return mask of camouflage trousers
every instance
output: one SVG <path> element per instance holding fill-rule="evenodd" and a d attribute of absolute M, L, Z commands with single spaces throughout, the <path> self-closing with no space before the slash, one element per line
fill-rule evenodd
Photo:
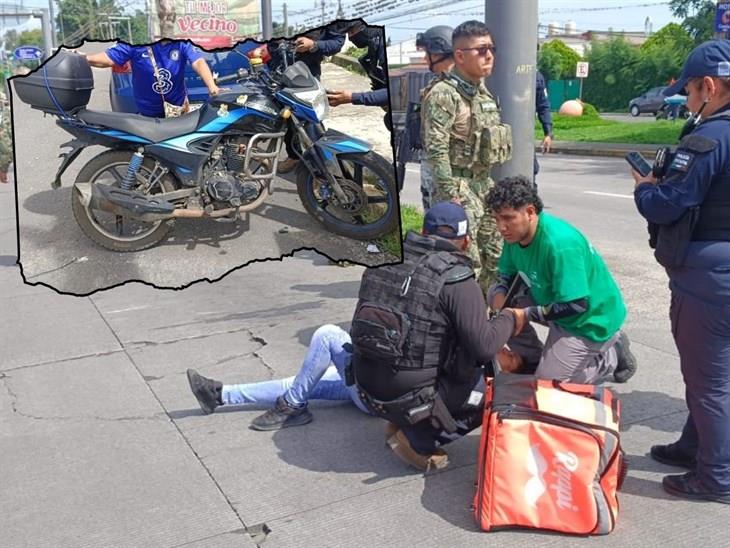
<path fill-rule="evenodd" d="M 428 211 L 433 204 L 433 188 L 434 184 L 433 177 L 433 171 L 430 162 L 426 159 L 422 157 L 420 164 L 420 177 L 421 175 L 420 187 L 424 212 Z"/>
<path fill-rule="evenodd" d="M 459 177 L 455 177 L 450 182 L 451 188 L 458 187 L 458 196 L 461 204 L 464 208 L 469 221 L 471 242 L 467 252 L 472 261 L 477 280 L 485 296 L 489 287 L 497 281 L 498 263 L 502 248 L 502 238 L 497 229 L 496 223 L 493 217 L 486 209 L 485 199 L 488 192 L 494 184 L 492 180 L 488 178 L 481 180 Z M 451 200 L 449 196 L 444 194 L 441 188 L 435 188 L 432 203 Z"/>

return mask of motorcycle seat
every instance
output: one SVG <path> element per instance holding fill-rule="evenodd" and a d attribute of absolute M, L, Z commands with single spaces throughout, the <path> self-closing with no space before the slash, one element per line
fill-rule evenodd
<path fill-rule="evenodd" d="M 100 126 L 125 132 L 145 139 L 154 143 L 194 132 L 198 125 L 201 112 L 201 108 L 175 118 L 155 118 L 134 114 L 115 112 L 102 112 L 83 109 L 77 113 L 78 118 L 88 124 Z"/>

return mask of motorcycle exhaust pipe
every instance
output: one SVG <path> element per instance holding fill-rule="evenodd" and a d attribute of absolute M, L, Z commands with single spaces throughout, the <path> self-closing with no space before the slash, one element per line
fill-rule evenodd
<path fill-rule="evenodd" d="M 243 213 L 249 212 L 261 206 L 270 194 L 269 187 L 265 186 L 255 201 L 240 206 L 210 211 L 203 209 L 187 209 L 177 208 L 170 202 L 143 195 L 138 193 L 104 185 L 93 185 L 89 183 L 77 183 L 73 186 L 79 194 L 79 198 L 84 207 L 98 210 L 147 222 L 153 222 L 179 218 L 221 218 L 230 216 L 236 212 Z"/>

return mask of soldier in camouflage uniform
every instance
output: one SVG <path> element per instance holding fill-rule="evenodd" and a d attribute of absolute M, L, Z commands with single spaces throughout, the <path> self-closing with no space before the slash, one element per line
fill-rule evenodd
<path fill-rule="evenodd" d="M 10 164 L 13 160 L 12 132 L 11 125 L 11 116 L 9 103 L 6 99 L 4 93 L 0 91 L 0 116 L 1 120 L 0 133 L 0 183 L 8 183 L 7 172 Z"/>
<path fill-rule="evenodd" d="M 485 198 L 494 183 L 488 174 L 492 166 L 507 161 L 511 156 L 511 127 L 501 122 L 498 105 L 484 85 L 483 79 L 491 74 L 494 60 L 494 47 L 488 28 L 480 21 L 467 21 L 454 29 L 453 40 L 455 68 L 434 80 L 425 92 L 422 110 L 422 135 L 425 151 L 433 169 L 434 185 L 434 202 L 452 200 L 462 204 L 469 218 L 472 242 L 468 250 L 480 285 L 485 293 L 490 285 L 497 280 L 497 264 L 501 251 L 502 239 L 491 216 L 485 213 Z"/>
<path fill-rule="evenodd" d="M 426 32 L 417 34 L 416 48 L 425 51 L 425 56 L 430 71 L 436 75 L 452 70 L 454 65 L 453 59 L 452 38 L 453 30 L 450 26 L 440 25 L 429 28 Z M 420 158 L 420 169 L 421 183 L 420 187 L 424 212 L 428 211 L 432 204 L 433 183 L 433 170 L 425 152 L 422 148 L 419 152 Z M 421 91 L 421 103 L 423 100 L 424 93 L 427 88 Z"/>

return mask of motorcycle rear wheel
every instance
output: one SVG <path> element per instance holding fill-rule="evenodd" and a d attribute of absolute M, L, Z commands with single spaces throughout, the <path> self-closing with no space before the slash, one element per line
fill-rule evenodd
<path fill-rule="evenodd" d="M 79 191 L 74 188 L 72 192 L 72 209 L 77 223 L 86 236 L 99 245 L 109 250 L 121 252 L 129 252 L 140 251 L 151 247 L 163 240 L 174 225 L 174 220 L 150 222 L 140 221 L 87 207 L 82 203 Z M 82 168 L 76 179 L 76 183 L 85 182 L 92 184 L 106 184 L 119 187 L 122 179 L 126 173 L 132 155 L 132 151 L 115 151 L 110 150 L 102 153 L 91 160 Z M 137 174 L 135 189 L 139 189 L 147 181 L 155 166 L 154 160 L 148 157 L 144 161 Z M 158 194 L 175 190 L 169 176 L 164 176 L 146 194 Z"/>
<path fill-rule="evenodd" d="M 348 198 L 347 203 L 339 203 L 328 184 L 323 179 L 315 178 L 302 164 L 297 173 L 297 186 L 299 196 L 306 210 L 331 232 L 356 239 L 366 240 L 380 237 L 397 228 L 399 224 L 399 203 L 396 183 L 392 164 L 371 150 L 365 154 L 343 154 L 339 157 L 346 178 L 338 180 Z"/>

